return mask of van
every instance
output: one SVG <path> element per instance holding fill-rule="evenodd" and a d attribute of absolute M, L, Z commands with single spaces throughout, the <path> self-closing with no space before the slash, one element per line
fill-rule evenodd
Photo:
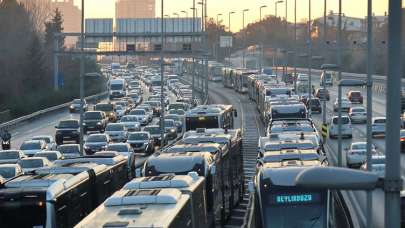
<path fill-rule="evenodd" d="M 109 82 L 109 98 L 111 99 L 125 97 L 126 95 L 126 83 L 124 79 L 114 79 Z"/>

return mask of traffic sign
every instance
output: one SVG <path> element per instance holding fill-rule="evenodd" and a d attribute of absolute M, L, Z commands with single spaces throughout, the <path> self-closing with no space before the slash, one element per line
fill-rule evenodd
<path fill-rule="evenodd" d="M 232 47 L 233 45 L 233 41 L 232 36 L 220 36 L 220 47 L 223 48 L 228 47 Z"/>
<path fill-rule="evenodd" d="M 328 128 L 327 124 L 322 124 L 322 135 L 325 139 L 328 135 Z"/>

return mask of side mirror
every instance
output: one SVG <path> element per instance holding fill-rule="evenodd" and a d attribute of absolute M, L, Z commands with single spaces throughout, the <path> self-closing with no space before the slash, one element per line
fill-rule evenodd
<path fill-rule="evenodd" d="M 212 164 L 210 172 L 212 176 L 213 175 L 216 175 L 216 167 L 217 166 L 213 165 Z"/>
<path fill-rule="evenodd" d="M 233 113 L 234 113 L 234 117 L 237 117 L 238 115 L 237 110 L 234 110 Z"/>
<path fill-rule="evenodd" d="M 248 189 L 249 193 L 253 194 L 254 192 L 254 183 L 251 181 L 249 181 L 248 184 Z"/>
<path fill-rule="evenodd" d="M 57 125 L 53 126 L 57 129 L 58 129 L 58 126 Z"/>

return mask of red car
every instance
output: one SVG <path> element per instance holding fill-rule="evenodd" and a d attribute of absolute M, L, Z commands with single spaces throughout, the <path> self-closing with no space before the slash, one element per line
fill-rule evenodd
<path fill-rule="evenodd" d="M 347 98 L 353 103 L 358 103 L 363 104 L 363 97 L 360 91 L 349 91 L 347 94 Z"/>

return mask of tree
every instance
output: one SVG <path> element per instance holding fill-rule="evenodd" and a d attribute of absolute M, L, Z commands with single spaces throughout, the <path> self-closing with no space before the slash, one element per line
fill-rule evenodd
<path fill-rule="evenodd" d="M 61 11 L 57 8 L 56 8 L 54 12 L 54 14 L 51 20 L 45 23 L 45 45 L 48 50 L 53 50 L 54 44 L 54 34 L 57 33 L 63 33 L 64 30 L 63 25 L 63 19 Z M 61 51 L 64 47 L 64 42 L 65 38 L 64 37 L 60 37 L 58 46 Z"/>
<path fill-rule="evenodd" d="M 47 73 L 45 65 L 45 57 L 43 51 L 43 45 L 39 38 L 37 34 L 34 34 L 31 41 L 31 44 L 26 57 L 26 61 L 23 78 L 24 83 L 23 85 L 26 90 L 31 91 L 36 91 L 51 88 L 51 79 Z"/>
<path fill-rule="evenodd" d="M 45 24 L 52 16 L 51 6 L 51 2 L 47 0 L 24 0 L 22 2 L 24 6 L 28 12 L 32 23 L 33 24 L 35 29 L 38 33 L 39 34 L 43 34 Z"/>

